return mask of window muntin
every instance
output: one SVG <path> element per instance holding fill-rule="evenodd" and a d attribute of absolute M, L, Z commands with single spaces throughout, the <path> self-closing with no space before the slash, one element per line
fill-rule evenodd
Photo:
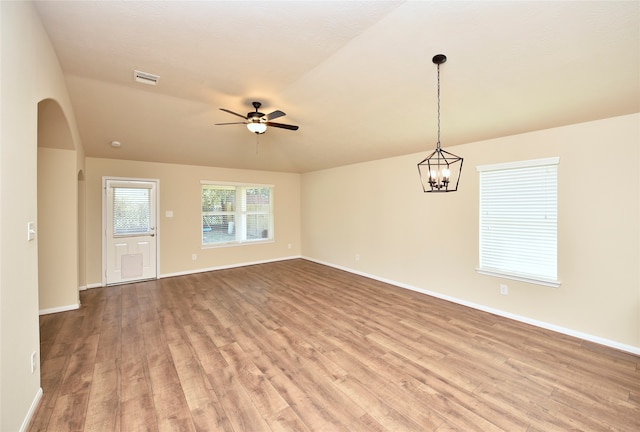
<path fill-rule="evenodd" d="M 557 169 L 559 158 L 544 159 L 477 167 L 480 173 L 479 246 L 479 273 L 504 277 L 558 287 L 557 274 Z"/>
<path fill-rule="evenodd" d="M 202 212 L 201 225 L 203 246 L 211 246 L 273 240 L 273 186 L 265 185 L 250 185 L 219 183 L 209 183 L 204 182 L 201 186 L 201 198 Z"/>

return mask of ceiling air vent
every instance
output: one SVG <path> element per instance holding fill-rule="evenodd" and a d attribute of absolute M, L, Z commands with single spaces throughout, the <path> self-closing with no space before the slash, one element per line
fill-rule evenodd
<path fill-rule="evenodd" d="M 152 74 L 136 70 L 134 70 L 134 80 L 137 82 L 146 84 L 151 85 L 157 85 L 158 82 L 160 77 L 157 75 Z"/>

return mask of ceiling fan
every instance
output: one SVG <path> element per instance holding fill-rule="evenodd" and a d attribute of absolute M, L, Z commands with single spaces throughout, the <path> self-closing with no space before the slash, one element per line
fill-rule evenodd
<path fill-rule="evenodd" d="M 250 112 L 245 116 L 234 112 L 224 108 L 219 108 L 221 110 L 245 119 L 243 122 L 219 123 L 217 125 L 245 124 L 250 131 L 260 135 L 265 132 L 268 126 L 276 127 L 291 130 L 298 130 L 299 126 L 273 122 L 271 120 L 287 115 L 278 109 L 268 114 L 265 114 L 258 111 L 261 105 L 261 102 L 252 102 L 253 107 L 255 108 L 255 112 Z"/>

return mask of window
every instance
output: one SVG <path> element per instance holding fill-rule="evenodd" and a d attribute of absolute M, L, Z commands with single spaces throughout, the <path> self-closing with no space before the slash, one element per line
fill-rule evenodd
<path fill-rule="evenodd" d="M 273 186 L 265 185 L 245 185 L 225 183 L 214 183 L 202 182 L 201 189 L 201 203 L 202 215 L 201 219 L 202 245 L 218 245 L 273 240 Z"/>
<path fill-rule="evenodd" d="M 150 209 L 151 205 L 150 196 L 150 189 L 145 187 L 125 187 L 113 186 L 113 235 L 126 235 L 145 234 L 151 232 L 150 223 Z"/>
<path fill-rule="evenodd" d="M 480 174 L 480 182 L 479 273 L 503 277 L 551 286 L 559 286 L 557 279 L 557 169 L 559 157 L 477 167 Z"/>

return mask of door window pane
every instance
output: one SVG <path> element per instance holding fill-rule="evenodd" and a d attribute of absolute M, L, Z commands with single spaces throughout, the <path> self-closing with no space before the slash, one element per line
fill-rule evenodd
<path fill-rule="evenodd" d="M 145 234 L 150 232 L 150 189 L 146 188 L 129 188 L 115 187 L 113 191 L 113 235 L 126 235 Z"/>

